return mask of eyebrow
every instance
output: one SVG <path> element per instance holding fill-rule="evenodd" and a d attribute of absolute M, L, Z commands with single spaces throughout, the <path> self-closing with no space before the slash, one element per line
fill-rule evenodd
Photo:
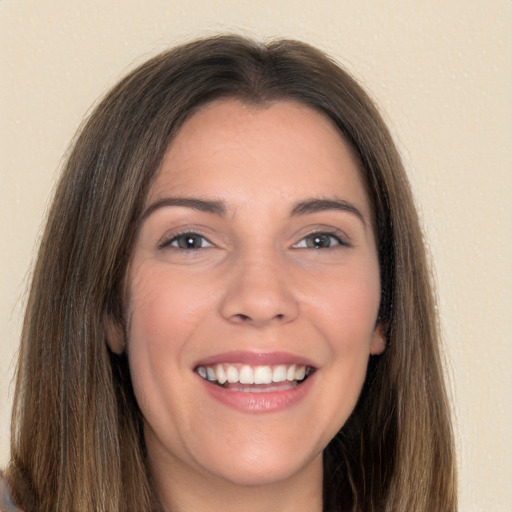
<path fill-rule="evenodd" d="M 197 198 L 181 198 L 178 197 L 174 198 L 164 198 L 149 205 L 143 212 L 140 219 L 143 220 L 153 213 L 156 210 L 163 207 L 173 206 L 178 207 L 184 207 L 203 212 L 215 214 L 223 217 L 226 213 L 226 209 L 223 203 L 219 201 L 205 200 Z"/>
<path fill-rule="evenodd" d="M 360 219 L 362 223 L 366 226 L 366 222 L 365 218 L 359 209 L 349 202 L 342 199 L 313 199 L 299 202 L 294 205 L 291 212 L 291 216 L 297 216 L 311 214 L 324 211 L 334 210 L 346 212 L 353 214 Z"/>
<path fill-rule="evenodd" d="M 141 222 L 156 210 L 163 207 L 183 207 L 192 209 L 198 211 L 215 214 L 222 217 L 226 215 L 227 209 L 223 202 L 219 201 L 196 198 L 184 197 L 168 197 L 156 201 L 148 206 L 143 212 L 141 216 Z M 366 226 L 366 222 L 365 218 L 358 208 L 346 200 L 340 199 L 329 199 L 316 198 L 295 203 L 292 208 L 290 216 L 294 217 L 332 210 L 346 212 L 353 214 Z"/>

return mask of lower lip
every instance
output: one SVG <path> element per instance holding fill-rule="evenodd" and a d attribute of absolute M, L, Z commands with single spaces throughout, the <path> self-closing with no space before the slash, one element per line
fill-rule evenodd
<path fill-rule="evenodd" d="M 315 375 L 311 374 L 307 379 L 297 386 L 280 391 L 262 392 L 249 392 L 229 390 L 201 378 L 208 392 L 212 397 L 225 405 L 243 412 L 252 413 L 278 412 L 291 407 L 299 403 L 306 396 L 312 385 Z"/>

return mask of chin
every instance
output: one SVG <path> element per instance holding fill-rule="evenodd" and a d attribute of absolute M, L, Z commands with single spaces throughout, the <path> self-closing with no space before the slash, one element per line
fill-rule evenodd
<path fill-rule="evenodd" d="M 245 452 L 241 450 L 225 460 L 224 464 L 215 464 L 211 461 L 203 466 L 211 474 L 236 486 L 251 487 L 266 486 L 292 479 L 303 473 L 307 473 L 311 470 L 321 468 L 322 462 L 322 452 L 316 452 L 309 455 L 297 453 L 296 449 L 284 454 L 282 450 L 263 450 L 259 447 L 253 447 Z"/>

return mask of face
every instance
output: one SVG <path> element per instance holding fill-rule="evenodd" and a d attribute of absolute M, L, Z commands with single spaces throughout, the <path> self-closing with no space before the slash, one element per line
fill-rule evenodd
<path fill-rule="evenodd" d="M 286 479 L 307 471 L 321 471 L 321 452 L 345 422 L 356 404 L 365 376 L 369 354 L 382 352 L 384 345 L 376 319 L 379 306 L 380 280 L 371 210 L 353 153 L 328 119 L 308 107 L 291 102 L 279 102 L 266 107 L 249 106 L 232 99 L 211 103 L 185 123 L 168 149 L 150 191 L 126 279 L 127 349 L 136 397 L 144 417 L 147 448 L 153 468 L 218 479 L 240 485 L 261 485 Z"/>

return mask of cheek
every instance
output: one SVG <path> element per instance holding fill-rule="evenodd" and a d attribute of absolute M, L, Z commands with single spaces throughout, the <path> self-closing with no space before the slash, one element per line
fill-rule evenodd
<path fill-rule="evenodd" d="M 147 265 L 138 269 L 132 277 L 128 303 L 128 321 L 129 343 L 135 344 L 144 343 L 153 348 L 159 344 L 176 347 L 185 341 L 184 337 L 197 325 L 198 318 L 203 314 L 211 300 L 211 294 L 205 283 L 199 283 L 189 276 L 184 277 L 178 273 L 169 272 L 165 265 Z"/>
<path fill-rule="evenodd" d="M 365 379 L 370 352 L 370 347 L 375 334 L 376 318 L 378 313 L 380 290 L 378 279 L 346 279 L 341 286 L 331 288 L 321 310 L 321 315 L 318 319 L 317 328 L 322 331 L 322 336 L 328 343 L 330 354 L 328 366 L 330 370 L 325 372 L 325 384 L 326 393 L 325 400 L 336 406 L 325 406 L 324 410 L 330 410 L 332 423 L 339 428 L 343 425 L 352 412 L 357 402 Z M 334 435 L 337 430 L 330 433 Z"/>
<path fill-rule="evenodd" d="M 169 429 L 169 425 L 175 425 L 178 412 L 182 409 L 181 404 L 189 391 L 184 384 L 190 378 L 189 351 L 188 341 L 193 335 L 205 311 L 206 304 L 205 295 L 200 287 L 193 280 L 180 278 L 176 273 L 172 274 L 167 266 L 152 262 L 143 264 L 131 273 L 130 288 L 128 292 L 127 331 L 127 350 L 133 387 L 138 404 L 148 424 L 155 429 Z M 170 431 L 177 435 L 173 426 Z"/>
<path fill-rule="evenodd" d="M 168 270 L 162 266 L 148 264 L 140 267 L 132 274 L 128 301 L 127 324 L 127 346 L 133 383 L 138 399 L 142 399 L 141 393 L 148 396 L 152 393 L 158 394 L 161 384 L 170 378 L 179 378 L 183 367 L 181 363 L 185 356 L 186 344 L 197 323 L 197 317 L 203 312 L 198 293 L 199 288 L 181 283 L 177 277 L 170 276 Z"/>
<path fill-rule="evenodd" d="M 127 326 L 127 347 L 133 384 L 139 402 L 156 403 L 158 399 L 168 402 L 174 400 L 169 391 L 169 382 L 173 388 L 181 386 L 189 377 L 191 357 L 195 345 L 192 340 L 203 337 L 207 339 L 208 332 L 203 332 L 208 322 L 208 315 L 216 314 L 215 302 L 219 284 L 191 272 L 176 272 L 166 263 L 150 260 L 133 267 L 130 276 L 130 287 L 128 291 Z"/>
<path fill-rule="evenodd" d="M 316 324 L 318 328 L 329 342 L 332 350 L 347 352 L 361 352 L 367 355 L 369 350 L 376 324 L 380 300 L 380 282 L 378 269 L 371 266 L 366 266 L 360 269 L 353 269 L 349 272 L 344 272 L 325 281 L 323 289 L 318 291 L 315 303 L 310 303 L 310 307 L 316 310 Z"/>

